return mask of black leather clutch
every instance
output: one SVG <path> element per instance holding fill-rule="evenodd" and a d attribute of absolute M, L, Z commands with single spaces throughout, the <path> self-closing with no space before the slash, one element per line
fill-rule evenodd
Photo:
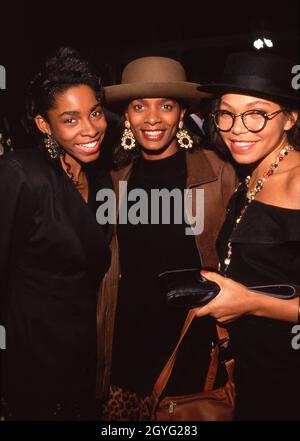
<path fill-rule="evenodd" d="M 195 269 L 186 269 L 169 271 L 159 274 L 159 281 L 162 293 L 166 296 L 166 300 L 168 305 L 176 307 L 194 308 L 203 306 L 213 299 L 220 291 L 220 287 L 215 283 L 207 280 L 201 276 L 199 268 Z M 300 286 L 293 284 L 282 284 L 278 285 L 248 286 L 248 289 L 267 295 L 284 299 L 289 299 L 300 296 Z"/>
<path fill-rule="evenodd" d="M 221 288 L 215 283 L 204 279 L 201 275 L 199 269 L 185 269 L 181 270 L 168 271 L 158 275 L 159 279 L 161 290 L 166 297 L 167 304 L 171 306 L 191 308 L 204 305 L 217 296 Z"/>

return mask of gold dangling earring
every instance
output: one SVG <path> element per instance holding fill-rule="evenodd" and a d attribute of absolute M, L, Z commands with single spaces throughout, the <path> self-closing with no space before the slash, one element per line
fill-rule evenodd
<path fill-rule="evenodd" d="M 47 136 L 48 137 L 44 138 L 44 144 L 51 158 L 54 159 L 58 158 L 60 156 L 64 155 L 64 151 L 60 147 L 56 140 L 50 135 L 47 132 Z"/>
<path fill-rule="evenodd" d="M 177 137 L 179 146 L 186 149 L 192 148 L 194 140 L 193 142 L 193 140 L 186 130 L 183 129 L 183 123 L 184 122 L 180 121 L 178 126 L 179 130 L 177 131 L 176 136 Z"/>
<path fill-rule="evenodd" d="M 124 126 L 125 124 L 125 128 L 123 134 L 121 138 L 121 146 L 122 146 L 124 150 L 130 150 L 134 148 L 136 144 L 136 141 L 133 134 L 132 130 L 130 129 L 130 125 L 129 121 L 126 120 Z"/>

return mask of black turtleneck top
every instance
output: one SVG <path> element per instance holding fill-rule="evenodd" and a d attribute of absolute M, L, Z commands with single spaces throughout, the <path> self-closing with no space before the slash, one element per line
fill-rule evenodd
<path fill-rule="evenodd" d="M 200 268 L 200 260 L 194 236 L 186 235 L 182 204 L 182 221 L 179 225 L 174 222 L 174 208 L 172 203 L 170 224 L 163 224 L 161 217 L 158 224 L 151 224 L 151 208 L 150 197 L 151 189 L 179 189 L 182 194 L 185 187 L 187 175 L 185 156 L 185 151 L 179 151 L 172 156 L 159 160 L 148 160 L 141 158 L 136 164 L 128 183 L 128 191 L 137 188 L 145 190 L 148 197 L 149 223 L 133 225 L 129 223 L 125 225 L 118 225 L 118 238 L 120 250 L 120 259 L 122 275 L 119 288 L 113 349 L 112 384 L 137 393 L 142 396 L 151 392 L 155 381 L 177 342 L 187 311 L 182 309 L 173 309 L 167 306 L 164 296 L 159 288 L 158 275 L 164 271 L 187 268 Z M 196 319 L 189 332 L 178 357 L 168 388 L 169 393 L 187 393 L 201 390 L 205 378 L 214 328 L 211 319 Z M 135 202 L 128 202 L 128 211 Z"/>

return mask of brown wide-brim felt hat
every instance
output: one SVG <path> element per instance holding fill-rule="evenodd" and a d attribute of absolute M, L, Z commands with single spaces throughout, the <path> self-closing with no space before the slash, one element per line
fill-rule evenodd
<path fill-rule="evenodd" d="M 185 71 L 183 67 L 178 61 L 164 57 L 144 57 L 133 60 L 125 67 L 122 74 L 121 84 L 104 87 L 107 106 L 118 107 L 138 98 L 170 98 L 181 101 L 190 106 L 195 105 L 200 102 L 203 98 L 210 98 L 211 94 L 199 90 L 199 84 L 187 81 Z"/>

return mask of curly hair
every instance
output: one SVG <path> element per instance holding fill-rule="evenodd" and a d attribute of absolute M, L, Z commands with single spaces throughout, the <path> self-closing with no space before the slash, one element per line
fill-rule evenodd
<path fill-rule="evenodd" d="M 207 116 L 205 123 L 205 128 L 208 132 L 209 136 L 210 145 L 215 147 L 224 157 L 228 157 L 229 152 L 228 149 L 215 125 L 211 116 L 211 114 L 219 108 L 220 98 L 217 98 L 211 101 L 210 112 Z M 294 111 L 298 112 L 298 116 L 294 125 L 287 133 L 287 137 L 288 143 L 296 149 L 296 150 L 300 150 L 300 113 L 298 109 L 288 103 L 282 102 L 277 103 L 282 106 L 286 115 L 290 115 Z"/>
<path fill-rule="evenodd" d="M 56 94 L 65 91 L 71 87 L 78 85 L 88 85 L 95 91 L 97 99 L 100 103 L 104 103 L 104 96 L 102 82 L 100 76 L 94 72 L 92 68 L 88 62 L 80 56 L 78 52 L 74 49 L 69 47 L 60 47 L 55 54 L 47 58 L 41 67 L 40 71 L 36 74 L 30 83 L 28 88 L 26 100 L 26 115 L 29 130 L 35 134 L 39 133 L 34 122 L 34 118 L 39 114 L 47 120 L 47 113 L 55 104 Z"/>

